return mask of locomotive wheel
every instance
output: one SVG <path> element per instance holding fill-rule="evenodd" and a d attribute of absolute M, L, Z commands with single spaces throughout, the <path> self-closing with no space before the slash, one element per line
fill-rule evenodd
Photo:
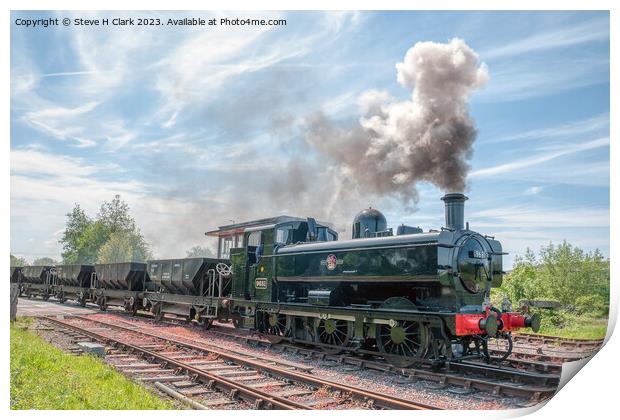
<path fill-rule="evenodd" d="M 283 338 L 287 336 L 288 331 L 287 326 L 287 319 L 286 315 L 280 314 L 274 314 L 264 313 L 259 319 L 259 331 L 267 335 L 266 337 L 271 343 L 276 344 L 282 342 Z"/>
<path fill-rule="evenodd" d="M 416 361 L 406 360 L 402 358 L 424 358 L 428 347 L 428 341 L 425 327 L 420 323 L 416 321 L 401 321 L 392 326 L 383 324 L 377 325 L 376 332 L 376 340 L 379 351 L 385 355 L 386 360 L 395 366 L 400 367 L 408 367 L 414 364 Z"/>
<path fill-rule="evenodd" d="M 349 337 L 352 325 L 349 321 L 334 319 L 321 319 L 317 327 L 315 336 L 317 341 L 322 344 L 326 344 L 327 346 L 320 346 L 325 353 L 332 355 L 334 355 L 342 352 L 342 349 L 332 347 L 330 346 L 345 347 L 349 344 Z"/>
<path fill-rule="evenodd" d="M 46 301 L 49 299 L 50 295 L 48 293 L 44 293 L 42 297 L 43 300 Z"/>

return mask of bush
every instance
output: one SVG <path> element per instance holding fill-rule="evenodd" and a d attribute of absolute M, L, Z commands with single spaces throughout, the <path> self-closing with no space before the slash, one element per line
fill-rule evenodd
<path fill-rule="evenodd" d="M 512 272 L 504 277 L 503 285 L 492 292 L 492 302 L 499 307 L 503 299 L 507 298 L 515 305 L 522 300 L 548 300 L 561 302 L 561 310 L 539 310 L 542 320 L 541 333 L 560 334 L 564 332 L 574 337 L 583 334 L 585 338 L 604 335 L 606 323 L 604 322 L 609 312 L 609 289 L 610 281 L 609 260 L 604 258 L 598 250 L 588 253 L 565 242 L 556 247 L 552 243 L 541 249 L 537 257 L 529 248 L 523 256 L 518 256 Z"/>

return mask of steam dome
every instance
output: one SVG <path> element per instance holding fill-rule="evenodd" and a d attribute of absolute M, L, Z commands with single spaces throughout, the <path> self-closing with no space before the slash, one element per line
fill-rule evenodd
<path fill-rule="evenodd" d="M 363 210 L 357 214 L 353 222 L 352 235 L 352 239 L 370 237 L 374 237 L 377 232 L 381 232 L 387 230 L 387 221 L 384 215 L 378 210 L 371 207 Z"/>

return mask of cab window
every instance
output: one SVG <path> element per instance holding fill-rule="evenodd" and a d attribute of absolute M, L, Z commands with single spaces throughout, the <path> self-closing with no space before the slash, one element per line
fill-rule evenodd
<path fill-rule="evenodd" d="M 281 227 L 276 230 L 276 240 L 275 242 L 279 244 L 289 244 L 291 240 L 292 236 L 291 228 L 289 227 Z"/>
<path fill-rule="evenodd" d="M 255 247 L 261 244 L 261 233 L 260 231 L 256 231 L 251 233 L 248 237 L 248 241 L 247 245 L 250 247 Z"/>
<path fill-rule="evenodd" d="M 230 250 L 233 246 L 233 237 L 225 237 L 221 239 L 220 246 L 220 253 L 219 253 L 221 258 L 229 258 L 230 254 Z"/>
<path fill-rule="evenodd" d="M 317 230 L 317 240 L 320 241 L 335 241 L 336 239 L 336 235 L 326 227 L 318 227 Z"/>

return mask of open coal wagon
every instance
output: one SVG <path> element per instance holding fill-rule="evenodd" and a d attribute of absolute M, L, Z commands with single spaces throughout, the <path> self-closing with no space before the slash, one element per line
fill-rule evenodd
<path fill-rule="evenodd" d="M 211 258 L 185 258 L 181 259 L 155 260 L 148 261 L 148 272 L 150 281 L 147 285 L 147 291 L 144 296 L 146 304 L 156 317 L 161 318 L 165 313 L 169 313 L 183 316 L 190 320 L 194 319 L 200 323 L 211 323 L 214 319 L 227 317 L 219 303 L 220 300 L 230 295 L 230 285 L 231 274 L 228 260 Z"/>
<path fill-rule="evenodd" d="M 90 297 L 90 286 L 95 270 L 94 266 L 90 265 L 61 265 L 56 267 L 56 274 L 53 282 L 55 297 L 62 303 L 69 299 L 77 301 L 81 306 L 85 306 L 87 301 Z"/>
<path fill-rule="evenodd" d="M 134 313 L 141 308 L 141 295 L 148 280 L 147 265 L 144 263 L 130 262 L 120 263 L 96 264 L 95 269 L 96 274 L 93 278 L 91 286 L 93 290 L 93 302 L 97 303 L 101 310 L 105 310 L 109 305 L 120 306 L 124 307 L 126 311 Z"/>
<path fill-rule="evenodd" d="M 52 288 L 56 272 L 55 267 L 47 266 L 26 266 L 21 268 L 21 294 L 30 297 L 39 296 L 46 300 L 49 298 L 52 293 Z"/>

